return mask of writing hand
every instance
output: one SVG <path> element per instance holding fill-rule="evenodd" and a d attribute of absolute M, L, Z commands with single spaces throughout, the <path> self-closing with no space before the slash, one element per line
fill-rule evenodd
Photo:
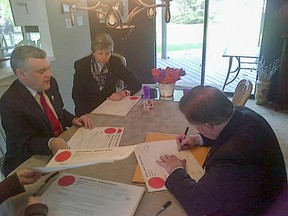
<path fill-rule="evenodd" d="M 200 144 L 199 136 L 197 135 L 192 135 L 188 136 L 188 135 L 181 134 L 176 137 L 176 141 L 179 151 L 182 150 L 186 150 L 195 146 L 196 146 Z M 185 136 L 185 140 L 184 138 Z"/>

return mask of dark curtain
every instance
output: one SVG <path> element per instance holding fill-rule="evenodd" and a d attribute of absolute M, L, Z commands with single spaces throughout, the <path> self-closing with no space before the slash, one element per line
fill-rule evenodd
<path fill-rule="evenodd" d="M 279 110 L 288 109 L 288 42 L 288 35 L 283 35 L 283 46 L 281 58 L 281 62 L 278 79 L 274 103 L 273 101 L 276 110 Z M 288 5 L 287 8 L 288 10 Z"/>
<path fill-rule="evenodd" d="M 264 55 L 267 66 L 268 65 L 277 59 L 281 59 L 281 66 L 272 78 L 269 97 L 269 101 L 275 105 L 275 109 L 282 109 L 286 106 L 282 105 L 284 100 L 282 99 L 286 97 L 286 104 L 287 102 L 287 55 L 284 56 L 283 47 L 283 35 L 287 35 L 288 31 L 288 0 L 267 0 L 266 10 L 265 17 L 261 50 L 260 56 Z"/>

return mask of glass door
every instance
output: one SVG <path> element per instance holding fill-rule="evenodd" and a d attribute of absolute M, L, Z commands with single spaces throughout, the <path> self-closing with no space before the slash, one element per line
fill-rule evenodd
<path fill-rule="evenodd" d="M 205 79 L 205 85 L 215 85 L 225 92 L 234 92 L 237 83 L 242 79 L 249 79 L 255 87 L 256 78 L 257 58 L 253 58 L 259 55 L 261 40 L 265 1 L 259 0 L 209 0 L 209 4 L 207 42 L 206 58 Z M 226 79 L 229 65 L 230 57 L 232 61 L 230 71 L 236 71 L 235 73 L 231 73 L 226 82 L 227 83 L 233 80 L 237 73 L 238 59 L 241 64 L 239 73 L 235 80 L 223 88 L 224 83 Z"/>
<path fill-rule="evenodd" d="M 261 41 L 264 12 L 265 4 L 266 0 L 176 0 L 170 2 L 171 14 L 171 22 L 167 24 L 162 22 L 161 16 L 157 16 L 156 28 L 157 62 L 157 67 L 161 67 L 170 66 L 183 68 L 187 74 L 180 82 L 193 83 L 190 85 L 202 84 L 215 86 L 222 90 L 227 73 L 229 64 L 229 58 L 222 55 L 228 50 L 234 50 L 239 52 L 259 49 Z M 248 59 L 248 65 L 241 65 L 242 68 L 250 68 L 240 70 L 239 75 L 234 81 L 225 87 L 224 92 L 233 92 L 239 80 L 245 78 L 250 80 L 254 85 L 256 77 L 256 64 L 255 59 Z M 237 62 L 233 57 L 233 62 L 231 65 L 231 70 L 237 69 Z M 228 81 L 234 78 L 232 73 Z"/>
<path fill-rule="evenodd" d="M 198 1 L 194 0 L 174 0 L 170 2 L 171 18 L 170 24 L 160 19 L 164 16 L 159 16 L 159 13 L 163 13 L 163 11 L 159 9 L 156 23 L 156 31 L 157 39 L 156 37 L 157 57 L 157 67 L 164 68 L 168 66 L 176 68 L 183 68 L 186 72 L 186 76 L 182 77 L 177 83 L 183 85 L 199 85 L 201 82 L 202 49 L 203 41 L 203 33 L 205 1 L 203 0 Z"/>

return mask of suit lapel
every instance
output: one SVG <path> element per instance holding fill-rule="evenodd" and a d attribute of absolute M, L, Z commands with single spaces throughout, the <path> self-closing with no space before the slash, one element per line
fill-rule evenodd
<path fill-rule="evenodd" d="M 31 113 L 36 113 L 39 118 L 41 118 L 46 124 L 50 125 L 50 124 L 45 114 L 40 106 L 36 100 L 29 91 L 26 87 L 17 80 L 18 81 L 17 86 L 19 96 L 23 99 L 25 106 L 27 106 Z"/>

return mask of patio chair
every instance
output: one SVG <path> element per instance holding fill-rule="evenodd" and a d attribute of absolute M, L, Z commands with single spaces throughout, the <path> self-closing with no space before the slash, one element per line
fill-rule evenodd
<path fill-rule="evenodd" d="M 243 79 L 237 84 L 237 85 L 235 89 L 234 94 L 232 99 L 232 103 L 235 105 L 240 105 L 244 106 L 249 98 L 251 94 L 253 85 L 252 84 L 249 80 Z"/>

